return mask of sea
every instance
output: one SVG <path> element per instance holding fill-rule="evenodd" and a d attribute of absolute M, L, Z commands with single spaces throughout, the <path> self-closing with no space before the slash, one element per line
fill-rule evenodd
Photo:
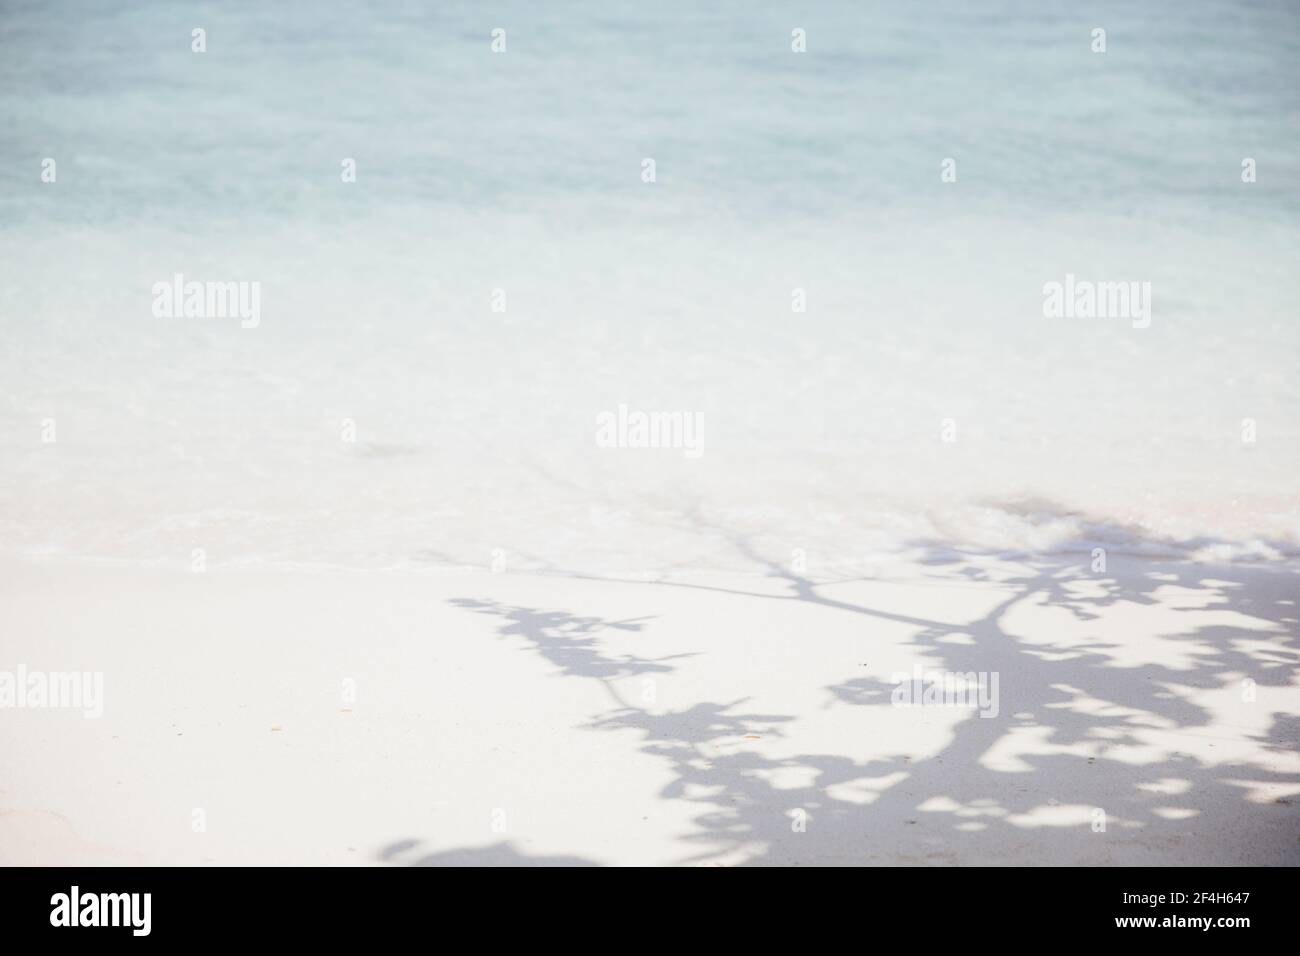
<path fill-rule="evenodd" d="M 469 568 L 630 577 L 796 568 L 809 576 L 852 575 L 904 558 L 1132 555 L 1230 562 L 1300 562 L 1300 5 L 1293 2 L 950 2 L 105 3 L 0 1 L 0 556 L 217 567 Z M 1051 295 L 1068 287 L 1073 308 L 1052 310 Z"/>

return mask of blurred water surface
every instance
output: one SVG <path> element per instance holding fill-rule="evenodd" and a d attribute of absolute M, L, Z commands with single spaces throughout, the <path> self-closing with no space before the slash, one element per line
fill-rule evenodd
<path fill-rule="evenodd" d="M 1289 3 L 1104 3 L 534 4 L 52 4 L 4 2 L 0 26 L 0 550 L 180 562 L 201 546 L 216 563 L 485 564 L 498 547 L 519 567 L 652 573 L 748 565 L 741 541 L 777 558 L 801 547 L 820 569 L 849 568 L 924 542 L 993 551 L 1112 548 L 1281 560 L 1300 549 L 1297 293 L 1300 288 L 1300 9 Z M 1043 318 L 1042 285 L 1065 277 L 1152 282 L 1153 322 Z M 261 324 L 153 316 L 151 286 L 178 273 L 197 280 L 261 282 Z M 618 407 L 702 413 L 705 454 L 596 447 L 596 415 Z M 207 53 L 190 52 L 192 28 L 207 30 Z M 57 160 L 57 183 L 40 182 L 42 158 Z M 1257 160 L 1258 182 L 1241 183 L 1242 158 Z M 940 163 L 955 158 L 958 182 L 940 182 Z M 807 30 L 807 53 L 791 52 L 793 28 Z M 1107 53 L 1089 49 L 1097 26 L 1107 29 Z M 495 27 L 506 29 L 507 52 L 490 52 Z M 343 159 L 356 160 L 357 182 L 340 181 Z M 808 311 L 792 312 L 792 289 L 805 290 Z M 656 160 L 656 182 L 641 181 L 644 158 Z M 492 290 L 505 290 L 507 311 L 491 311 Z"/>

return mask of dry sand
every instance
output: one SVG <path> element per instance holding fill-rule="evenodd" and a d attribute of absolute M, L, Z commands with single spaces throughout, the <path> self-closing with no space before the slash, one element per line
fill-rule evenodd
<path fill-rule="evenodd" d="M 3 569 L 0 669 L 103 671 L 105 712 L 99 720 L 61 709 L 0 709 L 0 864 L 1065 864 L 1300 864 L 1300 699 L 1296 577 L 1293 569 L 1112 560 L 1108 573 L 1092 572 L 1085 555 L 1045 560 L 945 559 L 880 567 L 866 579 L 823 583 L 785 570 L 651 582 L 449 569 L 428 573 L 222 570 L 200 573 L 30 560 Z M 922 669 L 998 674 L 998 716 L 950 706 L 893 707 L 894 677 Z"/>

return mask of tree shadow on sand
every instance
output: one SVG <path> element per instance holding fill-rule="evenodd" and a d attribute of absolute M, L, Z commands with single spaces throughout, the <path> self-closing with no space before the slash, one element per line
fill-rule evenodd
<path fill-rule="evenodd" d="M 684 582 L 620 582 L 715 591 L 765 601 L 800 602 L 911 628 L 904 645 L 918 649 L 930 671 L 1002 674 L 998 716 L 960 718 L 946 744 L 930 754 L 900 752 L 863 761 L 824 752 L 772 758 L 754 749 L 727 747 L 760 726 L 772 733 L 800 715 L 744 713 L 741 702 L 701 702 L 669 712 L 633 706 L 620 698 L 610 682 L 630 675 L 673 671 L 671 660 L 607 654 L 600 632 L 607 628 L 638 630 L 642 620 L 615 622 L 459 598 L 457 605 L 502 619 L 498 635 L 518 637 L 557 666 L 557 676 L 603 681 L 616 705 L 589 724 L 591 730 L 635 731 L 640 752 L 662 762 L 672 777 L 658 796 L 696 806 L 692 829 L 677 838 L 683 863 L 820 864 L 1294 864 L 1300 862 L 1299 773 L 1276 770 L 1293 759 L 1300 735 L 1300 717 L 1276 711 L 1255 730 L 1232 728 L 1192 698 L 1208 690 L 1259 697 L 1254 707 L 1266 707 L 1267 689 L 1293 686 L 1297 673 L 1297 577 L 1288 569 L 1164 561 L 1133 564 L 1124 573 L 1093 572 L 1086 555 L 1019 556 L 994 582 L 1003 599 L 976 620 L 956 624 L 869 606 L 830 594 L 853 582 L 817 582 L 759 554 L 744 538 L 733 537 L 735 548 L 780 585 L 751 591 Z M 1082 622 L 1096 621 L 1106 610 L 1158 605 L 1188 622 L 1160 639 L 1178 642 L 1174 664 L 1124 660 L 1122 642 L 1090 637 L 1016 634 L 1007 617 L 1029 603 Z M 890 707 L 896 683 L 858 676 L 825 687 L 827 706 L 846 709 Z M 986 576 L 974 557 L 936 545 L 917 545 L 918 564 L 942 583 Z M 1205 760 L 1206 747 L 1228 751 L 1245 744 L 1244 758 Z M 800 786 L 773 786 L 776 778 L 808 781 Z M 1069 632 L 1095 635 L 1096 626 Z"/>
<path fill-rule="evenodd" d="M 382 862 L 409 866 L 424 867 L 534 866 L 541 867 L 578 867 L 599 865 L 594 861 L 569 855 L 532 855 L 516 847 L 509 840 L 486 846 L 421 852 L 421 840 L 402 840 L 385 847 L 378 856 Z"/>

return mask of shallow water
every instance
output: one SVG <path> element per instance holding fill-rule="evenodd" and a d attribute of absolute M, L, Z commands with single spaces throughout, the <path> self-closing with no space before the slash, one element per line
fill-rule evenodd
<path fill-rule="evenodd" d="M 806 558 L 809 573 L 861 569 L 918 546 L 1001 552 L 1113 548 L 1150 554 L 1277 560 L 1300 555 L 1297 295 L 1300 291 L 1300 12 L 1292 4 L 1008 4 L 818 5 L 815 11 L 669 3 L 626 9 L 574 4 L 463 6 L 283 4 L 193 11 L 162 5 L 7 5 L 0 18 L 0 546 L 4 551 L 164 562 L 321 563 L 361 566 L 464 564 L 652 574 Z M 1043 317 L 1043 285 L 1066 278 L 1151 282 L 1151 320 Z M 180 272 L 189 279 L 261 283 L 260 319 L 155 317 L 152 287 Z M 619 407 L 700 415 L 703 450 L 598 447 L 596 417 Z M 207 29 L 207 53 L 189 52 L 192 27 Z M 791 28 L 807 30 L 807 53 L 791 53 Z M 1094 26 L 1107 29 L 1107 53 L 1090 52 Z M 492 28 L 507 29 L 507 52 L 490 52 Z M 57 182 L 40 182 L 42 158 L 57 160 Z M 1258 182 L 1241 182 L 1242 158 L 1257 160 Z M 343 159 L 356 159 L 357 182 L 341 182 Z M 645 157 L 656 160 L 656 182 L 641 181 Z M 958 181 L 940 182 L 949 156 Z"/>

